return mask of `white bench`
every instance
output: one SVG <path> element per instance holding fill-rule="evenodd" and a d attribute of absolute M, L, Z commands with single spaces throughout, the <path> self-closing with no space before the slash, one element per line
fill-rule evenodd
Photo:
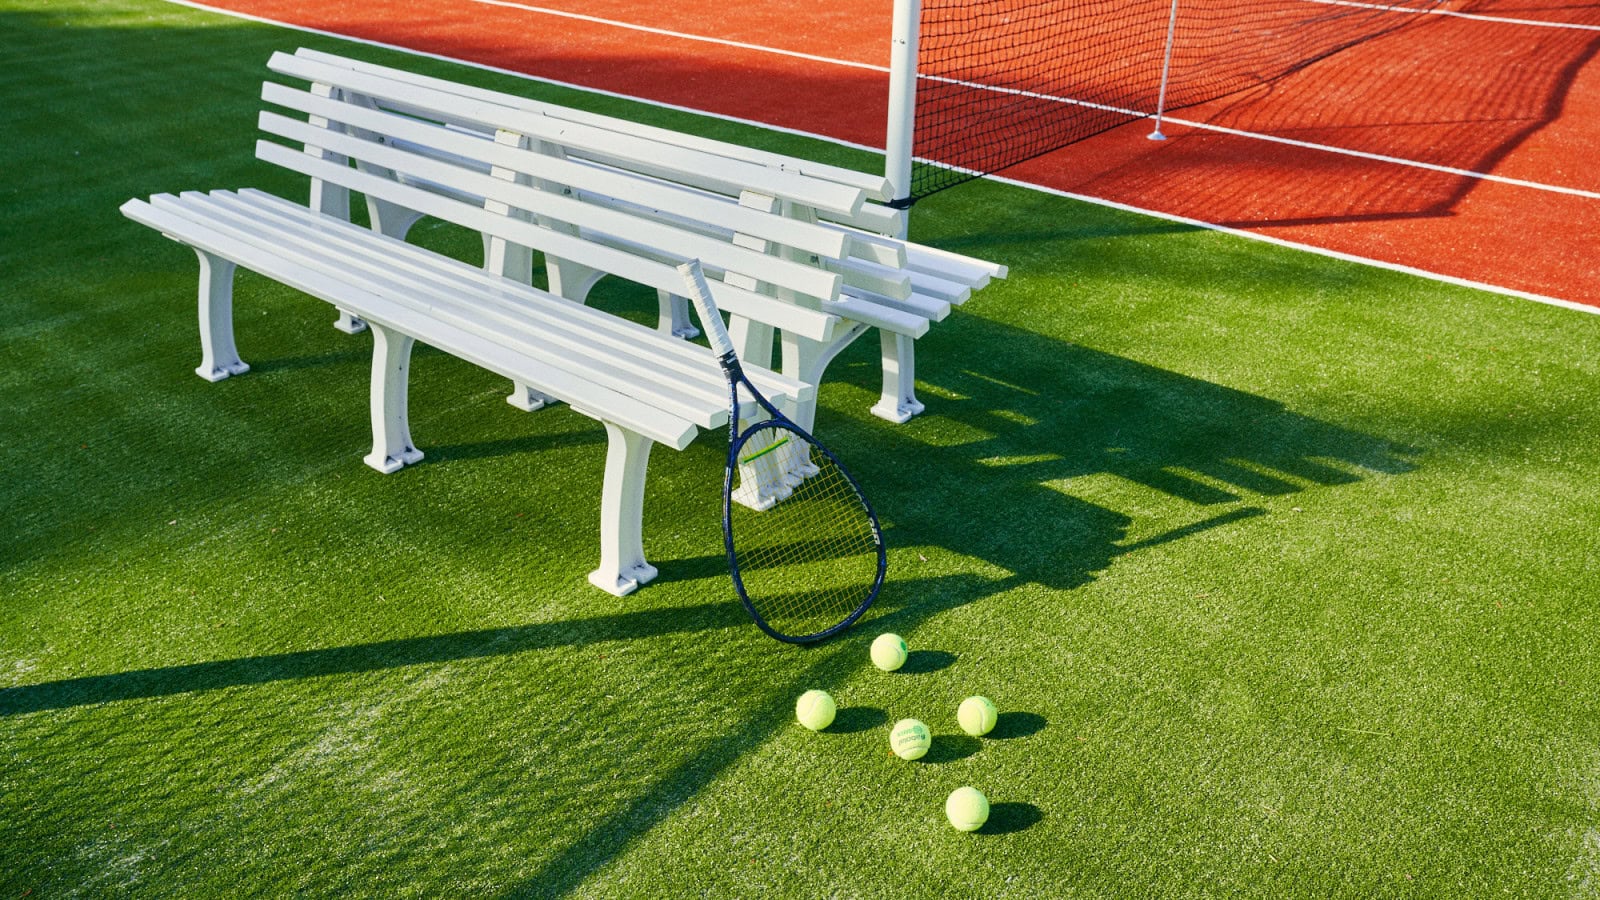
<path fill-rule="evenodd" d="M 904 212 L 878 204 L 888 199 L 884 178 L 549 104 L 301 48 L 295 55 L 275 54 L 268 66 L 275 72 L 311 83 L 319 104 L 294 106 L 322 126 L 361 134 L 377 117 L 398 115 L 433 129 L 392 135 L 397 144 L 455 169 L 467 168 L 563 194 L 582 203 L 654 219 L 716 240 L 840 276 L 840 289 L 830 295 L 736 272 L 730 283 L 842 318 L 843 326 L 825 339 L 779 326 L 783 372 L 803 382 L 817 383 L 829 362 L 850 342 L 873 327 L 879 330 L 884 387 L 873 413 L 900 423 L 924 409 L 915 396 L 914 341 L 982 286 L 1006 275 L 1005 267 L 891 237 L 903 230 Z M 661 246 L 649 232 L 617 228 L 607 219 L 555 221 L 590 241 L 667 260 L 682 250 Z M 730 330 L 745 361 L 770 367 L 774 322 L 730 309 Z M 581 302 L 604 271 L 553 254 L 546 261 L 550 291 Z M 484 198 L 452 172 L 447 178 L 372 163 L 368 170 L 472 203 Z M 368 194 L 369 214 L 375 228 L 401 238 L 423 212 Z M 511 245 L 497 245 L 486 235 L 486 264 L 492 271 L 525 280 L 531 277 L 531 257 Z M 542 153 L 548 161 L 536 170 L 510 173 L 496 151 L 473 146 L 472 140 Z M 676 290 L 661 291 L 661 329 L 692 337 L 686 305 Z M 348 200 L 341 190 L 313 180 L 312 205 L 331 214 L 348 216 Z M 528 409 L 540 404 L 519 385 L 511 401 Z M 814 408 L 808 403 L 796 412 L 801 425 L 811 427 Z M 281 104 L 287 95 L 269 84 L 265 99 Z M 360 324 L 345 317 L 340 326 L 352 331 Z"/>
<path fill-rule="evenodd" d="M 648 454 L 656 441 L 682 450 L 700 430 L 726 427 L 727 383 L 709 350 L 552 294 L 268 194 L 250 190 L 156 196 L 123 204 L 122 213 L 196 250 L 200 263 L 199 302 L 202 361 L 197 373 L 213 382 L 249 370 L 235 348 L 232 323 L 233 272 L 240 265 L 328 302 L 366 321 L 375 337 L 370 401 L 374 445 L 365 462 L 386 474 L 422 459 L 410 436 L 407 412 L 407 370 L 412 345 L 418 339 L 571 406 L 606 425 L 608 444 L 601 507 L 601 561 L 589 581 L 614 594 L 626 594 L 656 575 L 642 551 L 642 509 Z M 587 222 L 595 208 L 497 175 L 500 162 L 512 173 L 534 170 L 550 158 L 471 137 L 473 149 L 495 148 L 496 174 L 449 166 L 377 129 L 359 136 L 334 134 L 323 125 L 263 112 L 264 130 L 305 146 L 259 141 L 257 157 L 314 177 L 324 201 L 350 189 L 365 192 L 369 200 L 422 212 L 481 232 L 501 256 L 540 250 L 578 266 L 614 273 L 662 291 L 681 290 L 679 273 L 656 253 L 640 254 L 589 240 L 559 222 L 537 222 L 547 211 L 575 215 Z M 840 324 L 836 316 L 738 287 L 741 277 L 831 297 L 838 289 L 838 276 L 783 261 L 619 208 L 605 211 L 604 227 L 622 234 L 638 233 L 687 259 L 704 253 L 726 281 L 712 284 L 719 306 L 824 343 Z M 748 370 L 764 392 L 780 402 L 807 403 L 814 399 L 814 387 L 752 366 Z M 391 165 L 453 186 L 450 192 L 428 190 L 366 170 Z M 296 109 L 324 98 L 269 83 L 269 98 Z M 409 138 L 416 122 L 393 117 Z M 487 199 L 481 204 L 459 199 L 464 191 Z M 337 148 L 324 147 L 335 136 L 348 141 Z"/>

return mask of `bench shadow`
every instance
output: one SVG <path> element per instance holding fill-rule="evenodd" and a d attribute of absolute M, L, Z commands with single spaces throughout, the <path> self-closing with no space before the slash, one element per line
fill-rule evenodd
<path fill-rule="evenodd" d="M 424 457 L 423 464 L 449 462 L 529 454 L 540 450 L 604 444 L 606 439 L 604 431 L 589 430 L 541 434 L 457 444 L 430 444 L 423 447 Z"/>
<path fill-rule="evenodd" d="M 393 640 L 356 645 L 153 668 L 69 679 L 27 686 L 0 688 L 0 717 L 37 712 L 326 676 L 359 673 L 439 662 L 508 655 L 563 646 L 577 646 L 606 641 L 642 640 L 667 634 L 701 632 L 751 625 L 738 602 L 717 602 L 664 610 L 645 610 L 589 619 L 569 620 Z"/>
<path fill-rule="evenodd" d="M 1283 501 L 1308 490 L 1357 484 L 1368 478 L 1398 476 L 1414 470 L 1421 450 L 1297 413 L 1280 402 L 974 316 L 962 316 L 917 343 L 920 357 L 939 362 L 918 386 L 927 411 L 898 428 L 836 417 L 822 424 L 843 448 L 870 444 L 876 451 L 851 457 L 857 477 L 896 526 L 898 547 L 932 546 L 999 566 L 1019 580 L 1065 591 L 1088 582 L 1120 556 L 1289 513 Z M 829 374 L 872 396 L 877 388 L 877 361 L 851 348 Z M 1152 498 L 1142 504 L 1157 511 L 1137 517 L 1108 506 L 1103 498 L 1130 496 L 1123 485 Z M 1007 347 L 1005 362 L 970 351 L 973 347 Z"/>

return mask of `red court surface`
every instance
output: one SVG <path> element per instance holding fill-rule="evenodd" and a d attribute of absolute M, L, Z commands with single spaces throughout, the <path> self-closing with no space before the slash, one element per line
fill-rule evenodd
<path fill-rule="evenodd" d="M 1444 5 L 1477 18 L 1441 16 L 1346 50 L 1271 85 L 1170 114 L 1164 143 L 1146 140 L 1150 122 L 1137 122 L 1007 170 L 1002 175 L 1053 189 L 1534 296 L 1600 308 L 1600 60 L 1600 7 L 1552 0 L 1488 0 Z M 563 82 L 785 127 L 879 148 L 884 142 L 891 9 L 888 0 L 860 6 L 834 0 L 782 5 L 739 0 L 645 4 L 632 0 L 560 0 L 523 4 L 493 0 L 390 0 L 329 4 L 307 0 L 206 0 L 207 7 L 460 59 Z"/>

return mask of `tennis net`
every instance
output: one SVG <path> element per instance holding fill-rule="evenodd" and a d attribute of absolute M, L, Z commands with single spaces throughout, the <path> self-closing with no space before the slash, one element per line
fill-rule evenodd
<path fill-rule="evenodd" d="M 1438 6 L 1443 0 L 1402 0 L 1381 4 L 1331 0 L 1178 0 L 1174 20 L 1171 0 L 922 0 L 918 49 L 910 197 L 902 205 L 980 175 L 992 173 L 1126 123 L 1157 114 L 1160 98 L 1168 110 L 1192 106 L 1270 83 L 1357 44 L 1430 18 L 1412 14 Z M 1163 97 L 1162 80 L 1170 23 L 1173 35 L 1169 74 Z"/>

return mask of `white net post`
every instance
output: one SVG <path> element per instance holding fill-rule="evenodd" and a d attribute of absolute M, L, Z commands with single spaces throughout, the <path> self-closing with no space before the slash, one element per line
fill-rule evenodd
<path fill-rule="evenodd" d="M 1172 0 L 1169 18 L 1169 24 L 1158 96 L 1154 130 L 1148 135 L 1148 139 L 1158 141 L 1167 139 L 1161 130 L 1173 48 L 1178 7 L 1178 0 Z"/>
<path fill-rule="evenodd" d="M 916 100 L 918 51 L 921 11 L 921 0 L 895 0 L 891 54 L 885 170 L 893 201 L 910 198 Z M 899 237 L 905 237 L 906 217 L 902 210 Z"/>

